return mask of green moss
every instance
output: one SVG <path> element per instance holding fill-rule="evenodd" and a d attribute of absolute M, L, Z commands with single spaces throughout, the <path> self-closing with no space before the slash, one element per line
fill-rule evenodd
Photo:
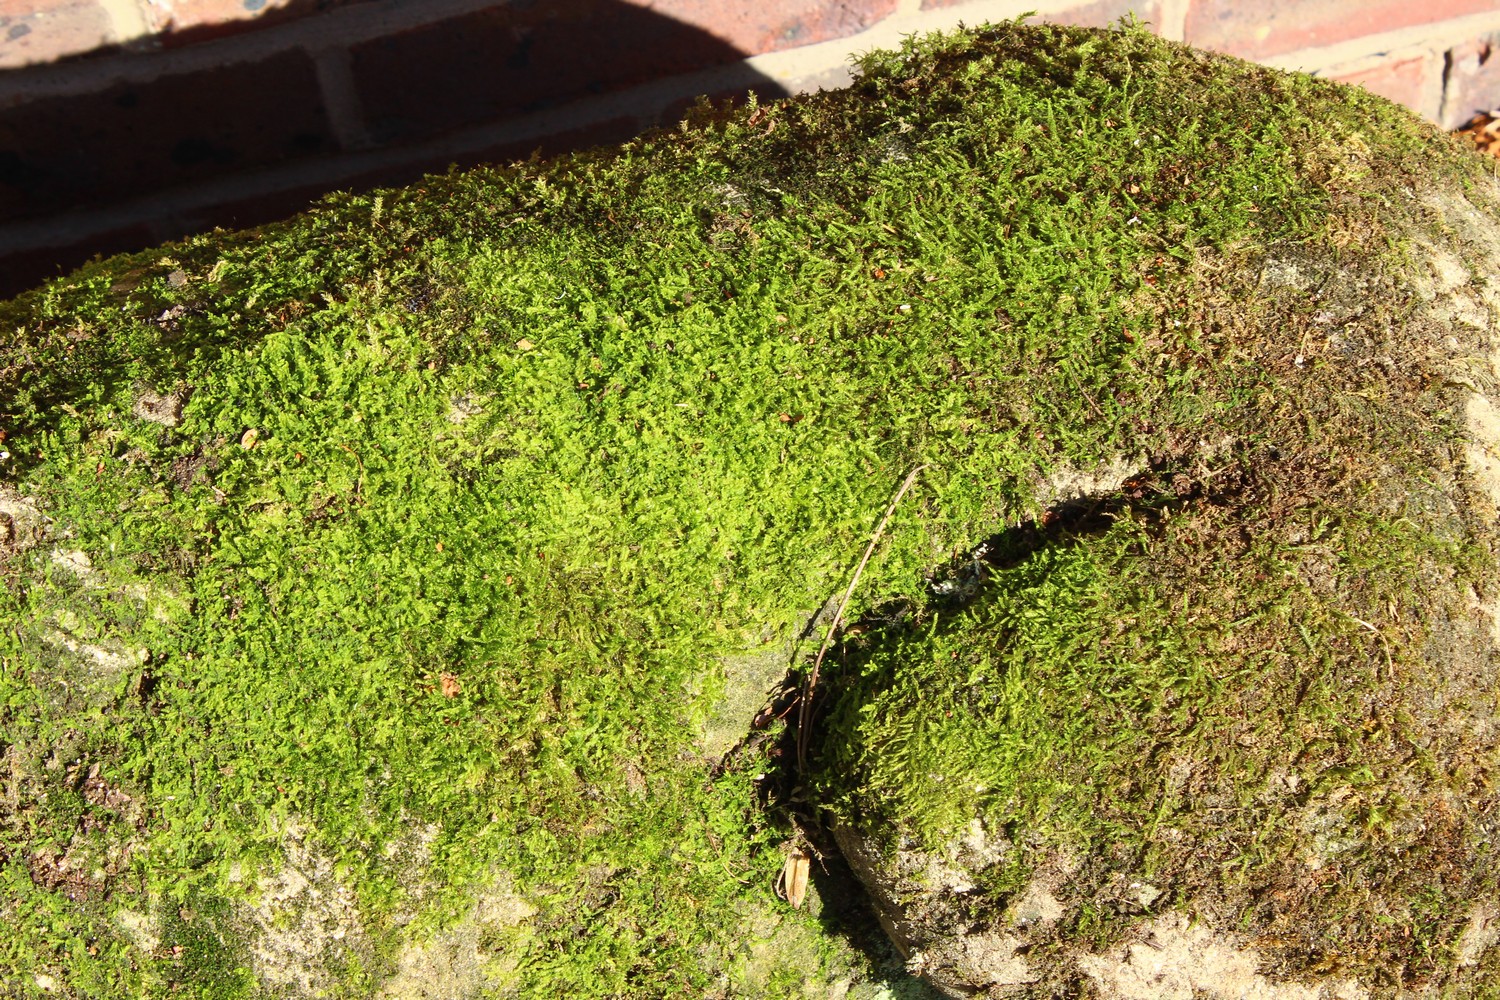
<path fill-rule="evenodd" d="M 531 911 L 492 956 L 524 996 L 652 996 L 721 990 L 743 936 L 770 911 L 784 821 L 758 811 L 755 756 L 712 778 L 698 748 L 719 658 L 786 638 L 839 587 L 896 481 L 919 461 L 931 468 L 896 518 L 860 589 L 865 603 L 920 591 L 929 568 L 1041 506 L 1036 484 L 1052 469 L 1182 450 L 1183 433 L 1232 427 L 1244 403 L 1282 391 L 1281 376 L 1224 361 L 1229 336 L 1194 324 L 1193 271 L 1204 253 L 1323 240 L 1332 208 L 1456 155 L 1410 118 L 1361 93 L 1191 53 L 1133 29 L 1108 34 L 1006 25 L 871 56 L 853 89 L 731 113 L 700 109 L 697 124 L 601 153 L 433 179 L 401 192 L 330 198 L 309 214 L 254 234 L 204 236 L 162 251 L 100 262 L 0 307 L 0 414 L 13 492 L 50 518 L 52 542 L 6 559 L 0 609 L 0 732 L 12 760 L 54 760 L 74 792 L 11 769 L 3 818 L 7 921 L 37 928 L 5 944 L 7 968 L 90 991 L 176 981 L 174 947 L 193 950 L 199 996 L 253 992 L 258 912 L 299 828 L 323 898 L 350 898 L 345 928 L 301 970 L 330 995 L 367 995 L 399 965 L 414 928 L 435 932 L 462 920 L 474 890 L 502 878 Z M 1380 652 L 1366 632 L 1294 589 L 1255 626 L 1192 619 L 1193 601 L 1239 588 L 1241 563 L 1208 566 L 1199 590 L 1156 586 L 1130 558 L 1144 545 L 1189 546 L 1187 518 L 1160 540 L 1126 521 L 1088 546 L 1044 551 L 1008 572 L 1005 598 L 895 642 L 903 667 L 870 659 L 881 690 L 919 692 L 942 710 L 910 731 L 871 693 L 882 757 L 871 786 L 905 792 L 935 765 L 1077 838 L 1145 834 L 1126 809 L 1089 817 L 1070 794 L 1114 779 L 1157 726 L 1187 725 L 1177 704 L 1228 702 L 1307 643 Z M 34 883 L 25 860 L 97 820 L 131 841 L 125 869 L 82 876 L 98 901 L 78 905 Z M 792 949 L 756 974 L 771 995 L 810 975 L 877 976 L 868 961 Z M 1437 543 L 1379 520 L 1356 526 L 1376 567 Z M 161 900 L 160 952 L 133 946 L 108 913 Z M 946 718 L 978 707 L 984 734 L 1009 749 L 993 761 L 965 754 Z M 1267 653 L 1224 677 L 1202 655 L 1248 628 Z M 1351 732 L 1328 744 L 1356 772 L 1387 760 Z M 1129 659 L 1131 620 L 1176 637 L 1147 659 Z M 146 392 L 182 399 L 180 422 L 141 417 Z M 1290 718 L 1316 722 L 1328 677 L 1309 667 L 1309 696 Z M 959 813 L 939 785 L 920 815 L 935 830 Z M 1243 557 L 1273 577 L 1287 549 L 1265 541 Z M 92 768 L 117 799 L 77 791 Z M 1021 772 L 1056 765 L 1051 783 L 1022 786 Z M 975 638 L 994 627 L 1018 640 L 995 650 Z M 1121 791 L 1122 803 L 1155 802 L 1153 787 Z M 1253 771 L 1250 753 L 1222 762 L 1227 774 Z M 55 555 L 86 553 L 84 573 Z"/>

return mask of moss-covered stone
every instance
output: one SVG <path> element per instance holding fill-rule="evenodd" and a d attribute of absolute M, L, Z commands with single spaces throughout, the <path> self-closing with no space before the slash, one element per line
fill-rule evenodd
<path fill-rule="evenodd" d="M 18 996 L 915 996 L 921 991 L 826 876 L 801 910 L 774 895 L 789 843 L 832 853 L 828 822 L 914 967 L 946 989 L 1121 996 L 1213 992 L 1206 955 L 1233 990 L 1478 991 L 1494 973 L 1496 893 L 1485 827 L 1495 746 L 1493 460 L 1495 185 L 1485 168 L 1400 110 L 1367 94 L 1177 48 L 1134 28 L 1107 33 L 1003 25 L 870 55 L 851 89 L 731 112 L 704 106 L 683 129 L 570 159 L 436 178 L 402 192 L 334 197 L 286 224 L 108 260 L 0 306 L 0 618 L 0 906 L 3 983 Z M 788 706 L 752 690 L 803 664 L 873 529 L 896 483 L 927 466 L 883 535 L 822 678 L 806 775 L 789 774 Z M 1154 987 L 1132 947 L 1183 957 Z"/>

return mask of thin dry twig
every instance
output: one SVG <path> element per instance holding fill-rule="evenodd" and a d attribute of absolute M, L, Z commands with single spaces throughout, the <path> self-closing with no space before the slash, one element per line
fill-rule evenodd
<path fill-rule="evenodd" d="M 821 665 L 864 570 L 898 505 L 921 471 L 929 466 L 923 464 L 917 466 L 908 474 L 892 500 L 870 540 L 831 622 L 825 632 L 825 636 L 804 686 L 800 701 L 797 741 L 798 772 L 805 771 L 812 701 L 818 682 Z"/>

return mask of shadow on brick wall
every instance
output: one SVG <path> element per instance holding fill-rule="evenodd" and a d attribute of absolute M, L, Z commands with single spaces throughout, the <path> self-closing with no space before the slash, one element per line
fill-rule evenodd
<path fill-rule="evenodd" d="M 247 227 L 287 216 L 326 191 L 405 183 L 429 172 L 625 140 L 652 126 L 673 123 L 694 94 L 783 96 L 777 84 L 742 65 L 745 54 L 701 29 L 617 0 L 514 0 L 504 3 L 398 0 L 291 0 L 269 25 L 253 23 L 226 37 L 224 24 L 173 30 L 144 50 L 99 52 L 0 73 L 0 295 L 13 294 L 99 254 L 139 249 L 216 226 Z"/>

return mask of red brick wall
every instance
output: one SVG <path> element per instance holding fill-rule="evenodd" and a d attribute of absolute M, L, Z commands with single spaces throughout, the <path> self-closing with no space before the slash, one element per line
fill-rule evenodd
<path fill-rule="evenodd" d="M 1394 30 L 1423 26 L 1468 15 L 1491 13 L 1497 8 L 1492 0 L 1279 0 L 1251 2 L 1244 0 L 1196 0 L 1187 9 L 1184 37 L 1194 45 L 1226 52 L 1255 60 L 1303 49 L 1318 48 Z"/>
<path fill-rule="evenodd" d="M 323 191 L 408 181 L 426 171 L 619 140 L 674 117 L 697 93 L 776 95 L 844 81 L 850 53 L 895 44 L 902 34 L 1037 12 L 1037 19 L 1101 26 L 1133 14 L 1168 38 L 1363 85 L 1451 128 L 1500 102 L 1500 0 L 532 0 L 0 0 L 0 294 L 10 293 L 96 253 L 141 247 L 216 225 L 251 225 L 287 214 Z"/>

